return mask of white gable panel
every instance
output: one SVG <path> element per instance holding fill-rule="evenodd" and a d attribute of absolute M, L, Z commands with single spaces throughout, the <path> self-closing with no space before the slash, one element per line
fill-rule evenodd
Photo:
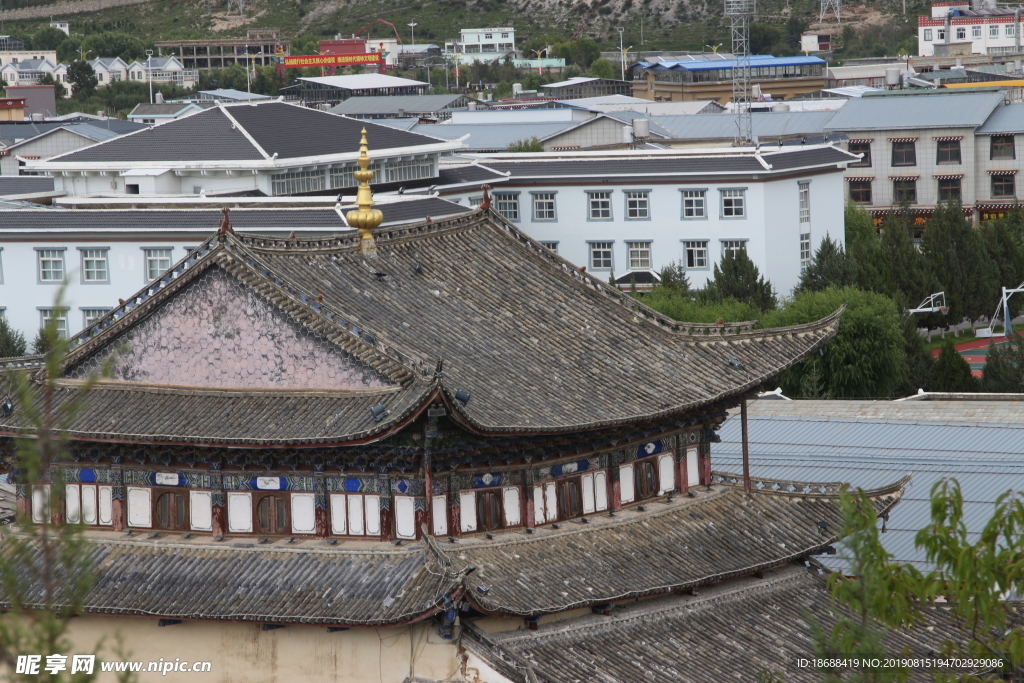
<path fill-rule="evenodd" d="M 397 496 L 394 498 L 395 506 L 396 534 L 398 538 L 407 539 L 416 539 L 415 511 L 415 506 L 414 499 L 409 496 Z"/>
<path fill-rule="evenodd" d="M 99 525 L 112 525 L 112 486 L 99 486 L 98 489 Z"/>
<path fill-rule="evenodd" d="M 94 525 L 97 523 L 97 489 L 96 485 L 84 484 L 81 487 L 81 493 L 82 515 L 84 523 Z"/>
<path fill-rule="evenodd" d="M 627 503 L 634 501 L 635 497 L 634 465 L 631 463 L 621 465 L 619 469 L 620 487 L 620 502 Z"/>
<path fill-rule="evenodd" d="M 238 533 L 250 533 L 253 529 L 252 498 L 251 494 L 247 492 L 229 492 L 227 495 L 228 531 Z"/>
<path fill-rule="evenodd" d="M 152 523 L 151 517 L 152 513 L 151 491 L 149 488 L 129 487 L 127 491 L 128 515 L 128 525 L 138 527 L 151 527 Z"/>
<path fill-rule="evenodd" d="M 291 498 L 292 532 L 298 534 L 311 534 L 315 532 L 315 494 L 311 493 L 292 493 L 290 497 Z"/>
<path fill-rule="evenodd" d="M 348 535 L 347 516 L 347 503 L 345 494 L 330 494 L 330 501 L 332 534 L 339 535 Z"/>
<path fill-rule="evenodd" d="M 466 532 L 477 530 L 476 507 L 476 501 L 475 492 L 469 491 L 467 492 L 460 492 L 461 531 Z"/>

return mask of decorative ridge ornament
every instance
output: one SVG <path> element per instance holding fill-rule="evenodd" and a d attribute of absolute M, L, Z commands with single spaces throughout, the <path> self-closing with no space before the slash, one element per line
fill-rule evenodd
<path fill-rule="evenodd" d="M 360 252 L 369 256 L 376 257 L 376 247 L 372 231 L 382 223 L 383 215 L 379 209 L 374 209 L 372 193 L 369 183 L 374 174 L 369 168 L 371 161 L 368 155 L 368 149 L 367 130 L 362 128 L 359 155 L 357 162 L 359 169 L 353 174 L 359 182 L 356 203 L 359 208 L 348 212 L 346 217 L 349 225 L 358 229 L 360 237 Z"/>

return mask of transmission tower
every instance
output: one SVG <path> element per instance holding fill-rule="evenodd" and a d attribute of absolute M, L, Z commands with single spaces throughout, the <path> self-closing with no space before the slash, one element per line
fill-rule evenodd
<path fill-rule="evenodd" d="M 841 23 L 841 0 L 821 0 L 820 5 L 819 23 L 824 23 L 826 15 L 834 11 L 837 23 Z"/>
<path fill-rule="evenodd" d="M 752 137 L 750 70 L 750 22 L 756 10 L 756 0 L 725 0 L 725 15 L 731 19 L 732 52 L 735 60 L 732 79 L 733 110 L 736 116 L 737 132 L 733 142 L 736 146 L 751 144 Z"/>

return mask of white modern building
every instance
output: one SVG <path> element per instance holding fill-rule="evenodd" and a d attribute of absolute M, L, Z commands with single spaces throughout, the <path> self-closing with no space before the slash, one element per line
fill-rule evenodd
<path fill-rule="evenodd" d="M 1010 7 L 998 7 L 993 0 L 949 0 L 942 2 L 933 2 L 930 16 L 918 16 L 918 36 L 919 56 L 936 56 L 936 47 L 951 44 L 970 44 L 969 54 L 997 55 L 1021 53 L 1021 13 Z"/>
<path fill-rule="evenodd" d="M 148 59 L 137 60 L 127 66 L 128 80 L 148 82 L 159 84 L 170 84 L 187 89 L 194 88 L 198 82 L 198 69 L 187 69 L 180 60 L 172 56 L 154 56 Z"/>
<path fill-rule="evenodd" d="M 811 145 L 779 148 L 722 148 L 687 151 L 582 152 L 480 156 L 474 168 L 490 171 L 495 207 L 508 219 L 570 261 L 603 278 L 614 278 L 622 287 L 634 282 L 641 288 L 657 281 L 657 271 L 673 262 L 683 265 L 693 287 L 702 287 L 711 276 L 714 264 L 729 250 L 744 250 L 781 295 L 788 295 L 797 283 L 802 269 L 826 235 L 843 245 L 844 167 L 857 158 L 833 145 Z M 479 204 L 483 193 L 475 187 L 442 193 L 470 205 Z"/>
<path fill-rule="evenodd" d="M 129 70 L 129 65 L 119 57 L 99 57 L 88 62 L 96 74 L 99 87 L 104 86 L 117 81 L 124 81 L 128 80 Z"/>
<path fill-rule="evenodd" d="M 9 64 L 16 64 L 28 60 L 37 60 L 44 59 L 49 60 L 53 65 L 58 63 L 57 54 L 55 50 L 0 50 L 0 66 L 5 66 Z"/>
<path fill-rule="evenodd" d="M 460 63 L 471 63 L 475 61 L 482 61 L 487 62 L 499 60 L 510 54 L 514 57 L 516 52 L 515 41 L 515 29 L 510 27 L 462 29 L 458 43 L 445 43 L 445 52 L 454 56 Z"/>

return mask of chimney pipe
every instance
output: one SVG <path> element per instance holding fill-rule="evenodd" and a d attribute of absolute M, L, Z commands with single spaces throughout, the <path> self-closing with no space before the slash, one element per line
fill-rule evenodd
<path fill-rule="evenodd" d="M 944 34 L 944 42 L 947 46 L 951 41 L 951 20 L 953 16 L 953 10 L 949 10 L 946 15 L 945 19 Z"/>

